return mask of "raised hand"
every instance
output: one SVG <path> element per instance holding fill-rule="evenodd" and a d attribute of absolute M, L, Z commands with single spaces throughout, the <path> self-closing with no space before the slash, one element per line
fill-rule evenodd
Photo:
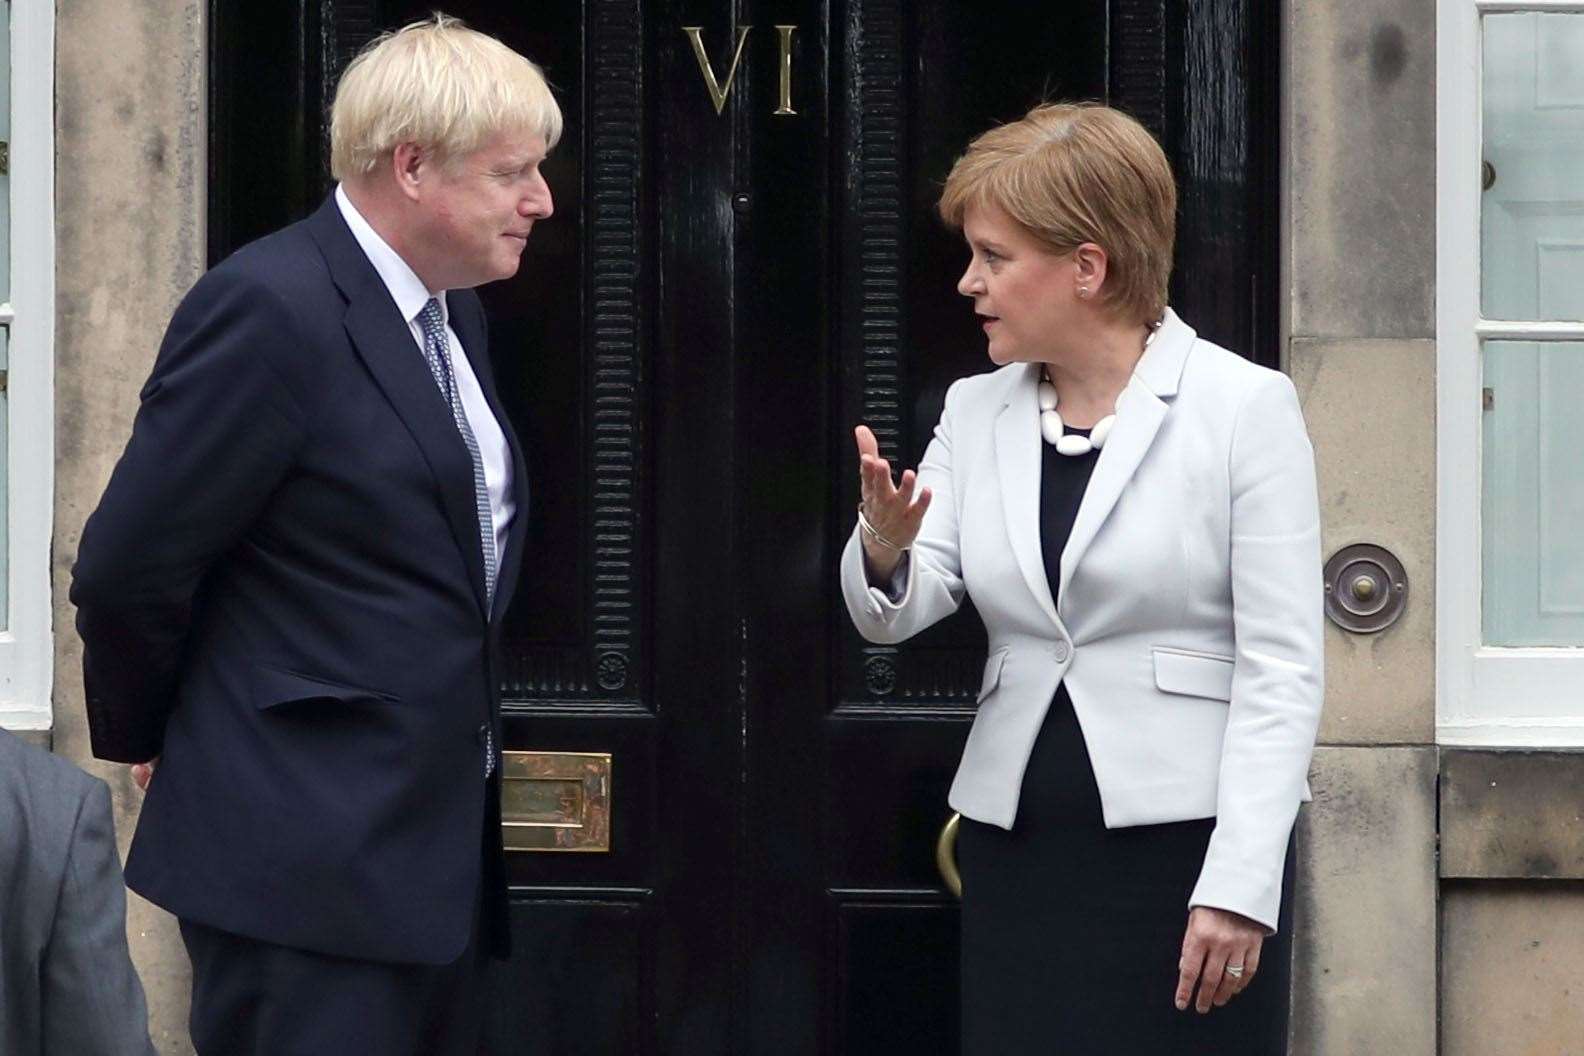
<path fill-rule="evenodd" d="M 913 544 L 931 500 L 931 492 L 927 487 L 919 489 L 916 497 L 917 478 L 914 470 L 904 470 L 898 484 L 893 484 L 889 463 L 880 457 L 878 443 L 872 431 L 864 424 L 854 428 L 859 457 L 863 516 L 871 530 L 860 532 L 869 570 L 874 579 L 885 580 L 894 572 L 903 552 Z"/>

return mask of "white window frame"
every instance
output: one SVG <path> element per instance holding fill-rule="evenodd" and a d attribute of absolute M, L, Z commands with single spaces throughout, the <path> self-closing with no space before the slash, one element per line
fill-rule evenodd
<path fill-rule="evenodd" d="M 1547 341 L 1584 339 L 1584 322 L 1519 322 L 1482 319 L 1480 312 L 1482 113 L 1481 16 L 1511 12 L 1584 13 L 1584 0 L 1439 0 L 1437 27 L 1437 543 L 1437 739 L 1442 744 L 1541 747 L 1584 747 L 1584 648 L 1497 648 L 1483 645 L 1481 594 L 1482 342 L 1494 340 Z"/>
<path fill-rule="evenodd" d="M 54 187 L 54 0 L 11 0 L 11 128 L 9 140 L 11 209 L 11 301 L 0 304 L 0 321 L 9 326 L 7 481 L 9 615 L 0 634 L 0 726 L 11 729 L 49 729 L 51 724 L 52 648 L 50 565 L 54 478 L 53 383 L 55 299 Z"/>

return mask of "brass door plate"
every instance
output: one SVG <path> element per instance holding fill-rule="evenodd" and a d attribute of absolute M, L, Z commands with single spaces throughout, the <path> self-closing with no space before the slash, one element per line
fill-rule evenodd
<path fill-rule="evenodd" d="M 504 847 L 508 851 L 535 852 L 609 852 L 610 844 L 611 755 L 606 753 L 503 751 L 501 804 Z"/>

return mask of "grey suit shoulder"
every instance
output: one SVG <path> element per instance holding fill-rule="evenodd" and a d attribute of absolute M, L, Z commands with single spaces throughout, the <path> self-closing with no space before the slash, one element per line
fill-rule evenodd
<path fill-rule="evenodd" d="M 145 1056 L 154 1052 L 148 1036 L 145 997 L 128 955 L 125 934 L 125 895 L 115 844 L 108 786 L 66 761 L 0 730 L 0 1051 L 10 1056 Z"/>

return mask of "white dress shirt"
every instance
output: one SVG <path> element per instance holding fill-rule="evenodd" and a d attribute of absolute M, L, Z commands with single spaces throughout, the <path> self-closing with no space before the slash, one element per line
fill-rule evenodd
<path fill-rule="evenodd" d="M 424 354 L 424 336 L 418 316 L 430 298 L 439 300 L 456 381 L 465 414 L 480 449 L 489 497 L 498 570 L 503 567 L 506 539 L 516 508 L 512 487 L 512 461 L 505 435 L 490 409 L 469 360 L 450 324 L 446 291 L 430 292 L 409 265 L 384 241 L 350 201 L 339 183 L 334 196 L 351 232 L 387 288 L 399 312 L 407 322 L 421 358 Z"/>

